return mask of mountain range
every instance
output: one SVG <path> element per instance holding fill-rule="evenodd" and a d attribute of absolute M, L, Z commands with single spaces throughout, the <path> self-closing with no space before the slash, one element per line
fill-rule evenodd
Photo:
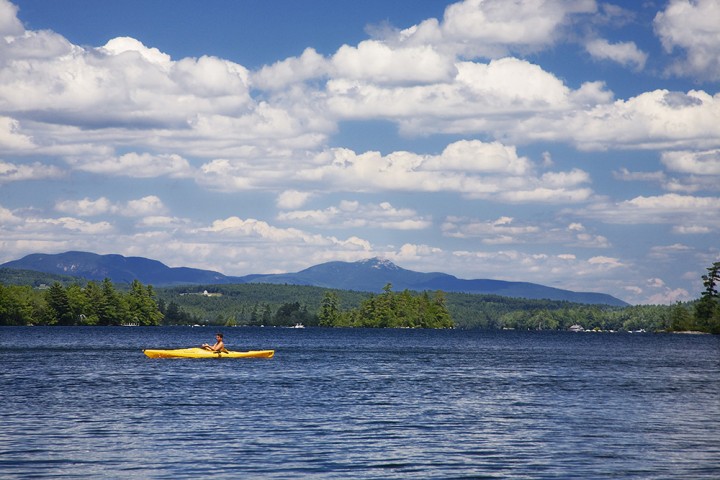
<path fill-rule="evenodd" d="M 136 279 L 145 284 L 156 286 L 258 283 L 302 285 L 379 293 L 389 283 L 395 291 L 409 290 L 418 291 L 441 291 L 475 294 L 490 294 L 516 298 L 562 300 L 577 303 L 627 306 L 627 303 L 608 294 L 592 292 L 577 292 L 526 282 L 518 282 L 484 279 L 461 279 L 441 272 L 423 273 L 404 269 L 387 260 L 374 258 L 353 262 L 334 261 L 313 266 L 295 273 L 275 274 L 253 274 L 239 277 L 229 276 L 214 271 L 182 267 L 170 267 L 158 261 L 142 257 L 125 257 L 121 255 L 101 255 L 87 252 L 72 251 L 58 254 L 30 254 L 21 259 L 3 263 L 0 267 L 66 275 L 98 281 L 108 278 L 115 283 L 129 283 Z"/>

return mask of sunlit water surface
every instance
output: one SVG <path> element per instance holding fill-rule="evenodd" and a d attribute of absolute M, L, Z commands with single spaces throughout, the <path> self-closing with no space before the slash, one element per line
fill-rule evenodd
<path fill-rule="evenodd" d="M 214 340 L 210 328 L 84 327 L 0 327 L 0 478 L 188 478 L 206 474 L 218 478 L 637 478 L 720 479 L 720 337 L 696 335 L 334 329 L 230 328 L 223 331 L 232 350 L 276 349 L 274 359 L 148 359 L 142 353 L 142 348 L 180 348 Z"/>

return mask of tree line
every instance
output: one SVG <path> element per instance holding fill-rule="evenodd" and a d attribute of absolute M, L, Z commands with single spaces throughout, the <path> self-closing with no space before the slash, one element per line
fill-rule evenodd
<path fill-rule="evenodd" d="M 153 286 L 144 286 L 138 280 L 134 280 L 127 291 L 119 291 L 108 278 L 100 283 L 90 281 L 83 286 L 74 283 L 66 287 L 59 282 L 54 282 L 48 289 L 38 290 L 28 286 L 0 284 L 0 325 L 103 325 L 107 326 L 128 324 L 137 325 L 159 325 L 164 317 L 158 306 Z"/>
<path fill-rule="evenodd" d="M 429 293 L 413 294 L 407 289 L 400 293 L 392 292 L 392 285 L 388 283 L 383 289 L 384 293 L 379 295 L 372 295 L 361 303 L 359 307 L 342 311 L 338 295 L 333 292 L 328 292 L 324 295 L 318 316 L 320 325 L 331 327 L 409 328 L 452 328 L 454 325 L 447 307 L 445 294 L 439 290 L 431 297 Z"/>
<path fill-rule="evenodd" d="M 249 284 L 154 288 L 135 281 L 120 291 L 107 279 L 100 283 L 89 282 L 85 285 L 53 283 L 49 289 L 39 290 L 28 285 L 7 285 L 0 281 L 0 325 L 117 325 L 128 323 L 141 325 L 190 324 L 290 326 L 300 322 L 307 326 L 429 328 L 564 330 L 575 324 L 589 330 L 697 331 L 720 334 L 720 299 L 718 295 L 720 280 L 720 262 L 715 262 L 702 277 L 705 288 L 698 300 L 670 305 L 641 305 L 624 307 L 578 304 L 565 301 L 519 299 L 502 296 L 436 292 L 393 292 L 389 283 L 381 294 L 291 285 Z"/>

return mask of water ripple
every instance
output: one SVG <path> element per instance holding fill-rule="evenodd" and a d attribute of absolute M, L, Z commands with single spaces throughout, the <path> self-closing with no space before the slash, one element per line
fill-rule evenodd
<path fill-rule="evenodd" d="M 224 361 L 151 360 L 141 355 L 142 348 L 186 346 L 200 343 L 197 329 L 5 328 L 0 333 L 0 477 L 5 478 L 189 478 L 207 474 L 219 478 L 384 478 L 631 478 L 719 478 L 720 469 L 720 363 L 720 338 L 658 335 L 576 335 L 540 332 L 494 332 L 291 329 L 229 329 L 226 338 L 238 338 L 249 348 L 276 348 L 274 360 Z M 21 350 L 12 347 L 29 339 L 37 343 Z"/>

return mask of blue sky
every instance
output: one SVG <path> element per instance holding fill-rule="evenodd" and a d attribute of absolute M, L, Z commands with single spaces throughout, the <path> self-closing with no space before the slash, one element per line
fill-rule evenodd
<path fill-rule="evenodd" d="M 717 1 L 469 0 L 462 2 L 410 0 L 315 0 L 172 1 L 0 0 L 0 263 L 32 253 L 78 250 L 150 257 L 168 264 L 217 270 L 230 275 L 295 271 L 330 260 L 354 261 L 379 256 L 414 271 L 442 271 L 463 278 L 488 278 L 534 282 L 571 290 L 606 292 L 633 304 L 672 303 L 699 297 L 704 269 L 720 258 L 720 5 Z"/>

